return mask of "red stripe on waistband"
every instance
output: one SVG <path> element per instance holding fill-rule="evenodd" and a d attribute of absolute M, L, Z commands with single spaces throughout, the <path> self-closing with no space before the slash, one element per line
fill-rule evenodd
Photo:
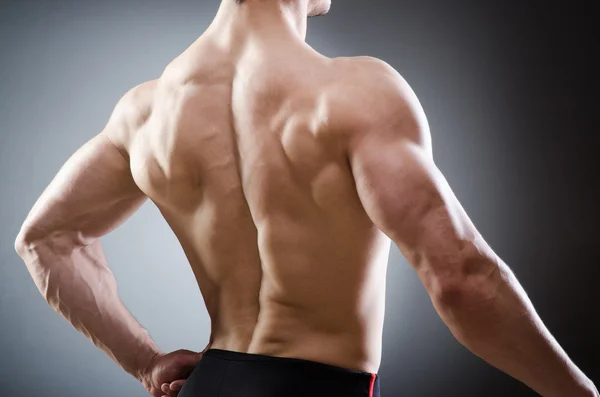
<path fill-rule="evenodd" d="M 371 376 L 370 389 L 369 393 L 369 397 L 373 397 L 375 381 L 376 379 L 376 374 L 373 374 L 372 372 Z"/>

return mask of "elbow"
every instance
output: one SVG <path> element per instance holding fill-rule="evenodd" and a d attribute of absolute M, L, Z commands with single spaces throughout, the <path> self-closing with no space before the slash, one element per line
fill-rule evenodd
<path fill-rule="evenodd" d="M 24 258 L 28 252 L 31 252 L 40 241 L 41 241 L 45 238 L 38 233 L 35 228 L 26 224 L 22 226 L 15 240 L 14 245 L 15 250 L 20 257 Z"/>
<path fill-rule="evenodd" d="M 481 294 L 480 290 L 475 288 L 465 281 L 449 280 L 438 280 L 436 289 L 434 291 L 430 291 L 430 295 L 437 308 L 454 310 L 467 305 L 474 300 L 476 295 Z"/>
<path fill-rule="evenodd" d="M 30 237 L 31 237 L 31 233 L 25 229 L 23 227 L 18 234 L 15 240 L 14 244 L 14 248 L 17 253 L 20 257 L 24 257 L 24 256 L 28 250 L 32 243 Z"/>
<path fill-rule="evenodd" d="M 471 296 L 475 291 L 470 287 L 468 287 L 467 282 L 457 277 L 438 277 L 433 284 L 435 286 L 429 292 L 431 297 L 434 302 L 436 307 L 441 308 L 453 308 L 458 306 L 465 302 L 469 296 Z"/>
<path fill-rule="evenodd" d="M 506 270 L 500 260 L 484 255 L 479 255 L 463 261 L 456 268 L 441 275 L 434 276 L 432 281 L 430 294 L 437 304 L 442 307 L 449 307 L 470 306 L 476 302 L 481 303 L 492 299 L 496 296 L 499 287 L 505 277 L 504 275 Z"/>
<path fill-rule="evenodd" d="M 82 233 L 78 232 L 59 230 L 48 231 L 29 225 L 24 225 L 21 229 L 16 238 L 14 245 L 16 251 L 24 260 L 30 252 L 35 251 L 37 256 L 42 252 L 51 252 L 55 254 L 63 254 L 67 255 L 71 253 L 79 247 L 87 246 L 93 243 L 94 239 L 84 237 Z"/>
<path fill-rule="evenodd" d="M 14 247 L 16 252 L 23 258 L 30 252 L 36 250 L 42 245 L 52 247 L 54 248 L 57 244 L 54 242 L 56 233 L 49 234 L 41 232 L 38 228 L 26 223 L 22 227 L 15 240 Z"/>

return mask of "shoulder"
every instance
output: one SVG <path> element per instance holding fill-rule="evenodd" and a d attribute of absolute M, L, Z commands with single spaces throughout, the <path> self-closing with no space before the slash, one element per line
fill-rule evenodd
<path fill-rule="evenodd" d="M 351 135 L 378 134 L 388 132 L 397 135 L 402 135 L 411 140 L 426 144 L 429 139 L 429 126 L 424 110 L 417 96 L 409 84 L 398 71 L 384 61 L 371 57 L 354 57 L 352 58 L 336 58 L 334 62 L 339 71 L 339 80 L 336 86 L 336 98 L 341 107 L 345 119 L 352 122 L 347 128 L 354 131 Z"/>
<path fill-rule="evenodd" d="M 357 94 L 362 94 L 361 97 L 372 101 L 385 102 L 386 99 L 395 99 L 404 101 L 408 100 L 409 95 L 412 91 L 406 81 L 394 68 L 384 61 L 373 57 L 353 57 L 349 58 L 336 58 L 334 61 L 336 70 L 339 81 L 346 90 L 350 90 Z"/>
<path fill-rule="evenodd" d="M 120 122 L 125 122 L 133 124 L 144 122 L 151 112 L 157 84 L 157 80 L 152 80 L 140 84 L 127 91 L 117 103 L 111 117 L 111 121 Z"/>
<path fill-rule="evenodd" d="M 157 85 L 157 80 L 152 80 L 140 84 L 127 91 L 118 101 L 103 132 L 122 153 L 126 158 L 130 144 L 134 138 L 136 133 L 148 120 L 153 110 L 155 94 Z"/>
<path fill-rule="evenodd" d="M 372 77 L 376 76 L 382 79 L 396 79 L 401 78 L 400 74 L 390 65 L 386 62 L 378 58 L 367 56 L 358 56 L 356 57 L 342 57 L 334 58 L 333 61 L 346 72 L 352 72 L 354 77 Z"/>

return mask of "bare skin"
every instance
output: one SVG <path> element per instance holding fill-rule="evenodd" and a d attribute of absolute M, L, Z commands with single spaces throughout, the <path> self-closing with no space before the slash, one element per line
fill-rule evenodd
<path fill-rule="evenodd" d="M 542 323 L 512 273 L 477 232 L 434 163 L 428 126 L 423 110 L 409 86 L 389 65 L 372 58 L 325 58 L 304 43 L 307 16 L 326 13 L 330 3 L 321 0 L 267 1 L 247 0 L 240 4 L 224 0 L 212 26 L 194 43 L 168 66 L 161 77 L 132 89 L 121 99 L 105 129 L 71 157 L 32 209 L 15 244 L 49 304 L 144 385 L 152 396 L 175 396 L 202 354 L 182 350 L 165 356 L 121 302 L 98 240 L 125 221 L 148 198 L 157 206 L 177 236 L 193 269 L 211 320 L 210 348 L 311 360 L 376 374 L 380 366 L 386 268 L 391 240 L 397 244 L 418 273 L 438 312 L 458 340 L 479 356 L 546 396 L 596 396 L 592 382 L 573 364 Z"/>

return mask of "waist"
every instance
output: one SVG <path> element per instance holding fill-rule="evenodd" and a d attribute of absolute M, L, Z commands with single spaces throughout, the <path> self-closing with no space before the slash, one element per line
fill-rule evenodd
<path fill-rule="evenodd" d="M 372 310 L 367 313 L 358 313 L 345 307 L 329 305 L 326 309 L 296 307 L 267 301 L 262 304 L 257 322 L 241 321 L 240 316 L 235 316 L 227 323 L 222 322 L 225 316 L 221 316 L 219 325 L 212 328 L 212 348 L 270 356 L 297 358 L 318 362 L 369 373 L 377 373 L 381 358 L 383 319 L 380 310 Z"/>
<path fill-rule="evenodd" d="M 284 357 L 261 354 L 240 352 L 229 350 L 210 348 L 204 354 L 204 356 L 212 357 L 224 360 L 240 362 L 262 362 L 275 363 L 284 366 L 290 366 L 312 368 L 321 372 L 326 373 L 326 372 L 349 375 L 359 378 L 366 378 L 371 379 L 375 373 L 360 371 L 305 359 L 292 357 Z"/>
<path fill-rule="evenodd" d="M 381 338 L 370 344 L 366 343 L 364 337 L 352 334 L 338 335 L 324 334 L 316 332 L 309 333 L 300 331 L 295 334 L 280 332 L 261 331 L 257 329 L 251 340 L 234 338 L 230 335 L 225 336 L 213 335 L 213 341 L 210 348 L 214 350 L 242 352 L 256 358 L 263 357 L 269 357 L 297 359 L 318 363 L 361 373 L 378 373 L 381 357 Z"/>
<path fill-rule="evenodd" d="M 346 397 L 379 397 L 379 378 L 377 374 L 359 371 L 298 358 L 274 356 L 211 348 L 205 352 L 191 378 L 195 378 L 193 384 L 209 387 L 211 382 L 219 384 L 220 392 L 227 396 L 238 396 L 256 393 L 266 397 L 286 395 L 295 396 L 321 396 L 342 395 Z M 230 391 L 229 387 L 237 389 Z"/>

